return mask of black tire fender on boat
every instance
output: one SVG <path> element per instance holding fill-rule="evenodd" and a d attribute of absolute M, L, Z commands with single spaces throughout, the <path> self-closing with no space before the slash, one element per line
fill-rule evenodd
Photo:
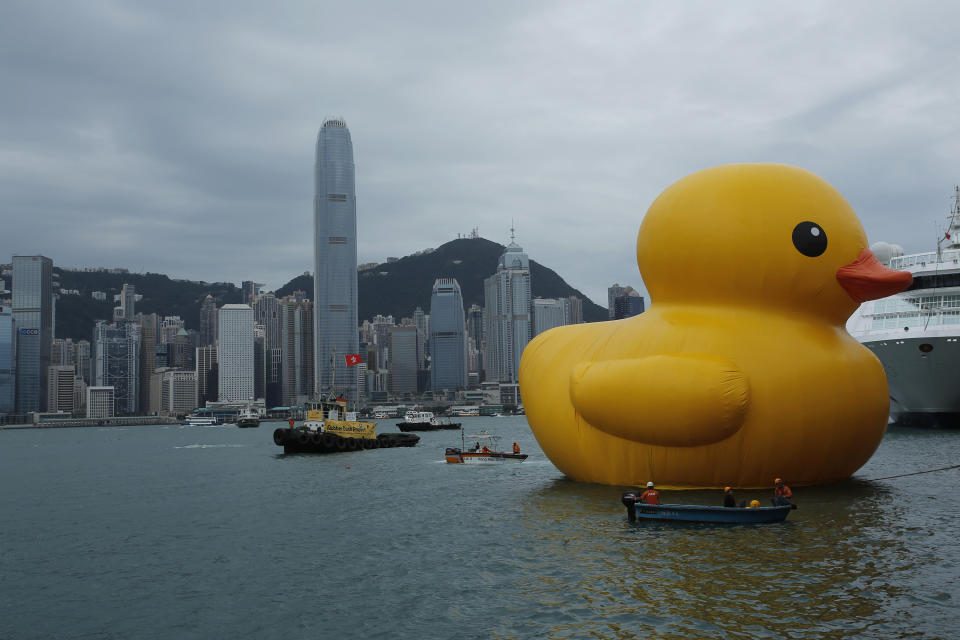
<path fill-rule="evenodd" d="M 346 439 L 341 436 L 337 438 L 336 449 L 340 451 L 344 451 L 348 449 L 348 443 Z"/>
<path fill-rule="evenodd" d="M 296 436 L 296 439 L 299 444 L 307 444 L 309 441 L 309 434 L 303 431 L 299 431 Z"/>
<path fill-rule="evenodd" d="M 376 449 L 380 448 L 381 444 L 379 439 L 375 438 L 374 438 L 370 440 L 370 448 L 372 449 Z"/>
<path fill-rule="evenodd" d="M 311 434 L 311 442 L 315 445 L 320 445 L 323 440 L 323 434 L 318 432 Z"/>
<path fill-rule="evenodd" d="M 273 433 L 273 439 L 275 444 L 279 446 L 283 446 L 286 440 L 286 429 L 278 428 Z"/>
<path fill-rule="evenodd" d="M 333 435 L 326 432 L 323 436 L 323 446 L 327 449 L 334 449 L 336 446 L 336 442 L 337 438 Z"/>

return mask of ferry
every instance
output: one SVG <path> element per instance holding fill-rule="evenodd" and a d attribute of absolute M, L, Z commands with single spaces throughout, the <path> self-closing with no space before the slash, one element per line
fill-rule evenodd
<path fill-rule="evenodd" d="M 480 411 L 479 406 L 455 406 L 450 408 L 450 414 L 454 416 L 463 417 L 476 417 L 480 415 Z"/>
<path fill-rule="evenodd" d="M 260 423 L 260 418 L 258 413 L 250 407 L 246 407 L 238 416 L 236 423 L 238 427 L 242 428 L 259 427 Z"/>
<path fill-rule="evenodd" d="M 186 417 L 184 421 L 181 424 L 185 426 L 220 426 L 221 422 L 214 416 L 207 416 L 191 415 Z"/>
<path fill-rule="evenodd" d="M 443 429 L 457 429 L 461 427 L 461 423 L 454 423 L 442 418 L 436 417 L 432 412 L 411 410 L 406 413 L 403 421 L 396 424 L 401 432 L 418 431 L 429 431 Z"/>
<path fill-rule="evenodd" d="M 911 271 L 914 281 L 908 290 L 890 297 L 864 303 L 846 323 L 851 335 L 874 352 L 884 367 L 890 391 L 890 421 L 894 424 L 941 427 L 960 427 L 960 325 L 960 187 L 955 186 L 952 205 L 946 232 L 938 240 L 936 250 L 924 253 L 903 255 L 900 247 L 878 242 L 870 248 L 890 269 Z"/>

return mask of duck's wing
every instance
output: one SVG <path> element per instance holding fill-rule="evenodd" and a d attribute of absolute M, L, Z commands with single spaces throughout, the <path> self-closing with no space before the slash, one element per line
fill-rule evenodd
<path fill-rule="evenodd" d="M 735 433 L 741 426 L 750 401 L 748 378 L 732 362 L 715 356 L 700 354 L 656 355 L 642 358 L 580 363 L 575 366 L 570 379 L 570 397 L 576 411 L 592 426 L 616 436 L 643 443 L 664 446 L 698 446 L 723 440 Z"/>

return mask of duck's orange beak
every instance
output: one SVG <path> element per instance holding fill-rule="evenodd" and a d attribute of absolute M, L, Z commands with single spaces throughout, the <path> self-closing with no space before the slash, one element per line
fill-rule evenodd
<path fill-rule="evenodd" d="M 868 248 L 864 248 L 855 261 L 838 269 L 836 276 L 840 284 L 855 301 L 859 303 L 889 296 L 907 289 L 913 283 L 913 277 L 909 272 L 892 270 L 882 265 L 876 257 Z"/>

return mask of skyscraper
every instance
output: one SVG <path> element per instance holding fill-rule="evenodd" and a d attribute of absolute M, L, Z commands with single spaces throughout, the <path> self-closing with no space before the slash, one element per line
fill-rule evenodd
<path fill-rule="evenodd" d="M 46 376 L 49 363 L 53 335 L 53 294 L 52 290 L 53 264 L 51 259 L 43 256 L 13 256 L 12 308 L 16 332 L 16 412 L 22 414 L 46 408 Z"/>
<path fill-rule="evenodd" d="M 559 299 L 548 299 L 538 298 L 533 301 L 533 312 L 534 326 L 533 335 L 535 336 L 549 329 L 568 324 L 567 319 L 569 315 L 569 300 L 565 298 Z"/>
<path fill-rule="evenodd" d="M 220 308 L 218 315 L 218 394 L 220 402 L 245 402 L 254 397 L 254 322 L 253 309 L 247 304 L 227 304 Z"/>
<path fill-rule="evenodd" d="M 98 320 L 94 329 L 93 353 L 94 369 L 94 387 L 113 387 L 114 415 L 135 415 L 140 411 L 140 391 L 139 378 L 140 374 L 141 342 L 140 326 L 137 322 L 119 321 L 113 324 Z"/>
<path fill-rule="evenodd" d="M 431 389 L 435 391 L 442 390 L 453 390 L 466 387 L 466 360 L 465 321 L 461 290 L 457 279 L 437 279 L 433 285 L 430 314 Z"/>
<path fill-rule="evenodd" d="M 358 304 L 355 172 L 351 135 L 343 119 L 327 119 L 318 133 L 316 149 L 314 217 L 315 245 L 314 296 L 314 325 L 316 390 L 322 393 L 332 390 L 345 395 L 351 404 L 356 403 L 358 396 L 356 376 L 347 370 L 344 355 L 358 353 Z"/>
<path fill-rule="evenodd" d="M 216 346 L 217 314 L 216 301 L 209 293 L 201 303 L 200 316 L 200 342 L 199 346 Z"/>
<path fill-rule="evenodd" d="M 312 333 L 314 326 L 312 314 L 314 308 L 309 301 L 296 301 L 292 299 L 285 299 L 280 303 L 282 339 L 284 349 L 282 358 L 283 372 L 281 378 L 283 403 L 287 405 L 300 404 L 309 399 L 314 392 L 314 365 L 313 350 L 315 342 Z"/>
<path fill-rule="evenodd" d="M 14 347 L 16 339 L 12 311 L 9 307 L 0 306 L 0 415 L 15 412 L 15 372 Z"/>
<path fill-rule="evenodd" d="M 497 272 L 484 281 L 486 321 L 486 351 L 483 357 L 487 382 L 517 383 L 520 360 L 524 349 L 531 338 L 531 291 L 529 257 L 512 239 L 499 259 Z"/>
<path fill-rule="evenodd" d="M 390 377 L 389 390 L 394 393 L 413 393 L 417 391 L 417 330 L 415 326 L 406 326 L 398 327 L 394 326 L 389 329 L 389 345 L 390 361 L 389 365 Z"/>
<path fill-rule="evenodd" d="M 608 287 L 608 319 L 613 321 L 615 313 L 615 299 L 622 294 L 625 288 L 617 283 L 616 283 Z"/>

